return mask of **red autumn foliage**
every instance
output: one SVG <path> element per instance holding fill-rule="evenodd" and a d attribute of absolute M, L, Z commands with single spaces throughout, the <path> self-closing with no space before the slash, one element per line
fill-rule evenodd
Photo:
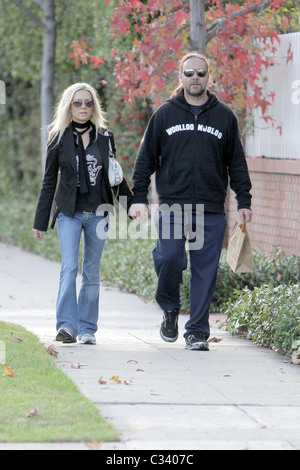
<path fill-rule="evenodd" d="M 114 11 L 111 23 L 111 33 L 114 45 L 111 56 L 115 64 L 116 87 L 121 93 L 124 100 L 132 104 L 139 98 L 150 98 L 155 106 L 159 106 L 169 95 L 177 81 L 177 67 L 178 59 L 191 48 L 189 40 L 190 17 L 189 2 L 173 0 L 119 0 L 119 5 Z M 264 1 L 260 0 L 248 0 L 232 4 L 217 0 L 206 1 L 206 29 L 209 35 L 206 53 L 209 58 L 213 83 L 213 89 L 222 100 L 230 104 L 233 110 L 241 116 L 245 118 L 246 109 L 261 108 L 265 121 L 272 122 L 272 118 L 267 114 L 268 108 L 275 96 L 265 96 L 262 84 L 263 71 L 274 63 L 274 57 L 280 41 L 276 31 L 274 11 L 282 6 L 283 0 Z M 74 41 L 71 46 L 70 57 L 74 59 L 77 66 L 80 61 L 85 65 L 88 61 L 93 62 L 95 67 L 104 62 L 102 58 L 90 57 L 88 45 L 83 41 Z M 128 44 L 128 49 L 124 54 L 124 48 L 120 47 L 120 38 Z M 284 22 L 288 24 L 288 19 L 284 16 Z"/>

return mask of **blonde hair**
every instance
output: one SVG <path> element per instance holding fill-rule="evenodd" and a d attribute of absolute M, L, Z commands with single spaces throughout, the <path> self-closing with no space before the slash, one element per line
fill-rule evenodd
<path fill-rule="evenodd" d="M 209 64 L 208 60 L 204 55 L 199 53 L 199 52 L 194 51 L 196 52 L 191 52 L 187 54 L 180 60 L 178 70 L 179 74 L 179 78 L 183 72 L 184 65 L 188 60 L 193 59 L 200 59 L 205 62 L 208 72 L 209 70 Z M 174 90 L 171 96 L 171 98 L 175 97 L 177 95 L 182 92 L 184 88 L 183 84 L 180 79 L 180 82 Z"/>
<path fill-rule="evenodd" d="M 76 92 L 84 90 L 90 92 L 94 105 L 92 114 L 90 119 L 96 127 L 96 137 L 101 130 L 105 128 L 107 122 L 105 113 L 102 107 L 98 93 L 92 86 L 86 83 L 76 83 L 67 88 L 62 94 L 56 107 L 53 121 L 48 127 L 48 145 L 57 139 L 56 145 L 58 145 L 66 129 L 72 121 L 72 117 L 70 111 L 70 106 Z"/>

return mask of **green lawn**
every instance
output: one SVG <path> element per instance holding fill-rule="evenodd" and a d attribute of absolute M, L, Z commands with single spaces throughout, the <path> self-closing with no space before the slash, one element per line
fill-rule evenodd
<path fill-rule="evenodd" d="M 3 376 L 5 366 L 0 363 L 0 442 L 78 442 L 82 441 L 89 442 L 94 440 L 103 441 L 111 441 L 119 439 L 116 432 L 110 424 L 106 423 L 92 403 L 79 392 L 75 384 L 60 370 L 56 367 L 53 358 L 35 335 L 31 334 L 23 328 L 8 323 L 0 322 L 0 359 L 4 359 L 8 366 L 12 368 L 18 377 L 11 377 Z M 38 410 L 38 415 L 28 419 L 25 415 L 34 409 Z M 22 343 L 11 340 L 11 333 L 16 337 L 22 339 Z M 5 355 L 2 349 L 5 344 Z"/>

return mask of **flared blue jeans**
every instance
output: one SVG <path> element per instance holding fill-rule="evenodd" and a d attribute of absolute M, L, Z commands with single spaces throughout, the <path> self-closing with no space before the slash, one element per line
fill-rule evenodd
<path fill-rule="evenodd" d="M 67 217 L 61 211 L 58 216 L 58 231 L 60 243 L 62 260 L 59 289 L 56 308 L 57 326 L 57 331 L 62 328 L 68 328 L 72 333 L 74 337 L 81 336 L 86 333 L 93 334 L 97 331 L 98 326 L 100 282 L 100 266 L 105 240 L 101 239 L 97 236 L 97 226 L 102 220 L 103 216 L 97 216 L 95 212 L 91 213 L 76 212 L 74 217 Z M 79 251 L 82 234 L 84 234 L 84 250 L 82 270 L 82 285 L 77 298 L 77 287 L 76 283 L 79 266 Z"/>

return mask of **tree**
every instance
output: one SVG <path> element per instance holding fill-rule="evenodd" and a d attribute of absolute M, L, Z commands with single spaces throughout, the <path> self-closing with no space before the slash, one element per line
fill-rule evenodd
<path fill-rule="evenodd" d="M 159 106 L 170 91 L 169 85 L 173 83 L 178 60 L 186 50 L 188 46 L 189 35 L 186 26 L 189 19 L 189 8 L 188 3 L 177 0 L 149 0 L 143 1 L 129 0 L 120 2 L 120 6 L 114 12 L 111 24 L 111 32 L 114 42 L 113 57 L 115 61 L 115 70 L 117 86 L 124 94 L 125 100 L 132 103 L 138 98 L 145 98 L 150 96 L 155 106 Z M 120 35 L 125 44 L 132 42 L 129 51 L 124 53 L 118 39 Z"/>
<path fill-rule="evenodd" d="M 273 0 L 265 0 L 261 2 L 259 1 L 252 5 L 247 4 L 247 6 L 241 8 L 239 4 L 236 6 L 235 10 L 230 13 L 228 18 L 224 17 L 224 6 L 222 6 L 220 1 L 212 2 L 207 2 L 210 3 L 215 3 L 217 7 L 219 7 L 220 18 L 217 18 L 206 26 L 205 13 L 205 6 L 208 3 L 202 0 L 189 0 L 190 4 L 191 28 L 191 42 L 195 50 L 205 54 L 208 42 L 210 42 L 226 25 L 227 20 L 231 21 L 239 17 L 249 15 L 247 14 L 261 12 L 275 3 Z M 227 6 L 232 4 L 227 4 Z"/>
<path fill-rule="evenodd" d="M 30 198 L 40 191 L 41 173 L 45 166 L 41 164 L 41 91 L 42 55 L 44 40 L 44 32 L 40 24 L 44 24 L 44 11 L 35 0 L 21 0 L 21 4 L 27 8 L 28 14 L 11 0 L 1 0 L 0 35 L 4 39 L 1 43 L 0 66 L 0 79 L 6 84 L 6 106 L 0 106 L 0 174 L 0 195 L 7 194 L 10 188 L 19 189 L 23 198 Z M 101 81 L 113 77 L 113 71 L 103 64 L 94 70 L 93 64 L 85 68 L 77 68 L 69 58 L 69 47 L 73 40 L 75 31 L 79 38 L 84 38 L 88 41 L 90 48 L 103 56 L 105 61 L 110 60 L 111 44 L 109 29 L 113 4 L 107 6 L 103 0 L 90 0 L 88 5 L 89 15 L 86 14 L 86 2 L 81 2 L 66 0 L 54 0 L 56 26 L 54 94 L 55 101 L 66 87 L 75 82 L 85 81 L 96 87 L 101 97 L 105 103 L 105 88 Z M 45 108 L 50 111 L 52 116 L 53 105 L 48 104 Z M 39 26 L 34 20 L 40 21 Z"/>
<path fill-rule="evenodd" d="M 42 168 L 45 168 L 47 135 L 47 125 L 51 122 L 54 104 L 54 86 L 55 64 L 56 36 L 55 1 L 53 0 L 34 0 L 35 3 L 39 5 L 43 12 L 44 21 L 43 21 L 19 0 L 12 0 L 13 3 L 19 8 L 43 31 L 44 37 L 44 41 L 42 58 L 41 77 L 41 122 L 42 126 L 41 137 L 42 161 Z"/>
<path fill-rule="evenodd" d="M 274 61 L 273 57 L 279 43 L 275 13 L 281 9 L 282 0 L 259 0 L 237 1 L 229 3 L 221 0 L 213 0 L 206 2 L 202 0 L 177 1 L 151 0 L 119 0 L 119 5 L 114 12 L 111 25 L 111 32 L 115 46 L 113 53 L 117 86 L 122 91 L 125 100 L 132 103 L 138 98 L 151 96 L 155 105 L 159 105 L 170 92 L 175 80 L 177 59 L 184 52 L 195 49 L 207 55 L 210 61 L 215 90 L 224 102 L 230 102 L 231 106 L 241 117 L 245 117 L 246 109 L 260 107 L 265 118 L 270 121 L 267 110 L 275 95 L 265 96 L 263 87 L 257 83 L 264 69 L 270 67 Z M 252 96 L 247 96 L 248 84 L 253 88 Z M 129 50 L 124 51 L 120 38 Z"/>

